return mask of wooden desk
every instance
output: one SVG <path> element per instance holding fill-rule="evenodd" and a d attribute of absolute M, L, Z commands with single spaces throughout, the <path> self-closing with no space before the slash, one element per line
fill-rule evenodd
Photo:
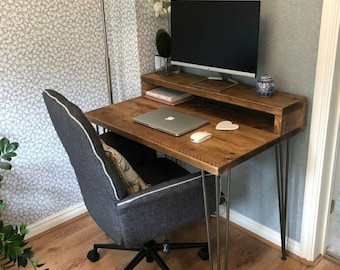
<path fill-rule="evenodd" d="M 200 79 L 196 75 L 182 74 L 165 77 L 153 73 L 142 76 L 143 86 L 143 91 L 159 86 L 163 86 L 192 93 L 198 96 L 193 100 L 175 107 L 176 110 L 200 116 L 210 120 L 210 124 L 197 130 L 207 130 L 213 134 L 212 138 L 200 144 L 195 144 L 189 141 L 190 133 L 176 137 L 152 129 L 133 122 L 132 117 L 167 105 L 163 104 L 140 97 L 94 110 L 85 114 L 89 120 L 93 123 L 162 152 L 168 155 L 188 163 L 202 170 L 203 187 L 205 186 L 204 171 L 214 174 L 217 186 L 216 197 L 217 216 L 219 216 L 219 203 L 221 174 L 227 172 L 226 198 L 227 210 L 226 232 L 228 232 L 228 225 L 230 205 L 230 169 L 271 147 L 275 146 L 280 214 L 282 258 L 286 258 L 285 248 L 286 226 L 286 211 L 289 147 L 288 141 L 286 145 L 286 151 L 282 151 L 282 141 L 286 140 L 295 134 L 303 130 L 305 123 L 307 101 L 304 97 L 278 92 L 273 97 L 265 98 L 257 96 L 254 88 L 243 86 L 239 86 L 220 92 L 208 92 L 190 85 L 191 81 Z M 240 126 L 239 130 L 231 131 L 221 131 L 215 130 L 215 125 L 222 120 L 230 120 Z M 217 237 L 217 269 L 220 269 L 219 242 Z M 206 216 L 209 251 L 211 252 L 209 233 L 209 227 L 208 216 Z M 225 270 L 227 266 L 227 246 L 226 248 Z M 219 226 L 217 221 L 217 231 L 219 236 Z M 226 233 L 226 243 L 228 243 L 228 233 Z M 287 169 L 282 169 L 284 163 Z M 287 160 L 282 162 L 283 158 Z"/>

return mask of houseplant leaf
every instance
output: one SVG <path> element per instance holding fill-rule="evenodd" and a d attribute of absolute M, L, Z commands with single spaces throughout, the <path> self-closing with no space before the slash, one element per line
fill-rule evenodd
<path fill-rule="evenodd" d="M 7 153 L 11 153 L 15 151 L 18 147 L 20 145 L 16 142 L 11 142 L 13 143 L 8 143 L 6 146 L 5 150 Z"/>
<path fill-rule="evenodd" d="M 12 157 L 15 157 L 16 155 L 16 153 L 14 152 L 7 152 L 9 153 L 5 153 L 2 157 L 4 160 L 11 161 Z"/>
<path fill-rule="evenodd" d="M 5 162 L 1 162 L 0 160 L 0 169 L 9 170 L 11 170 L 12 167 L 10 163 Z"/>
<path fill-rule="evenodd" d="M 20 233 L 25 236 L 25 235 L 29 233 L 29 229 L 28 231 L 27 226 L 25 223 L 22 223 L 20 226 Z"/>
<path fill-rule="evenodd" d="M 0 154 L 3 153 L 5 153 L 5 148 L 6 150 L 8 143 L 9 145 L 9 141 L 8 139 L 4 137 L 4 139 L 3 137 L 0 141 Z"/>
<path fill-rule="evenodd" d="M 0 200 L 0 214 L 1 212 L 6 206 L 6 204 L 2 201 L 4 200 Z M 0 231 L 1 231 L 2 226 L 2 222 L 1 224 Z"/>

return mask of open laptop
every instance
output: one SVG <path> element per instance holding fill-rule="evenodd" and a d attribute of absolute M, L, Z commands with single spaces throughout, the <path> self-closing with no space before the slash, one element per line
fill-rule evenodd
<path fill-rule="evenodd" d="M 175 136 L 180 136 L 186 133 L 205 125 L 209 123 L 209 120 L 199 117 L 195 116 L 172 109 L 164 107 L 140 115 L 132 118 L 134 122 L 136 122 L 155 129 Z"/>

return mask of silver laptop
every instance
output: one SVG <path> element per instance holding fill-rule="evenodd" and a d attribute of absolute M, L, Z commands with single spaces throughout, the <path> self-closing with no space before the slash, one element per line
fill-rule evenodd
<path fill-rule="evenodd" d="M 180 136 L 186 133 L 205 125 L 209 123 L 209 120 L 199 117 L 195 116 L 172 109 L 164 107 L 164 108 L 157 109 L 140 115 L 132 118 L 134 122 L 136 122 L 155 129 L 175 136 Z"/>

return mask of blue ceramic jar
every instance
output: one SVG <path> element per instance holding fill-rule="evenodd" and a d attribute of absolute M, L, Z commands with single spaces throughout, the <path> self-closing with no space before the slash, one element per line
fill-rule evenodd
<path fill-rule="evenodd" d="M 258 80 L 256 84 L 256 92 L 261 96 L 270 96 L 274 93 L 275 89 L 275 85 L 274 81 L 269 75 L 265 74 L 266 75 L 262 75 Z"/>

